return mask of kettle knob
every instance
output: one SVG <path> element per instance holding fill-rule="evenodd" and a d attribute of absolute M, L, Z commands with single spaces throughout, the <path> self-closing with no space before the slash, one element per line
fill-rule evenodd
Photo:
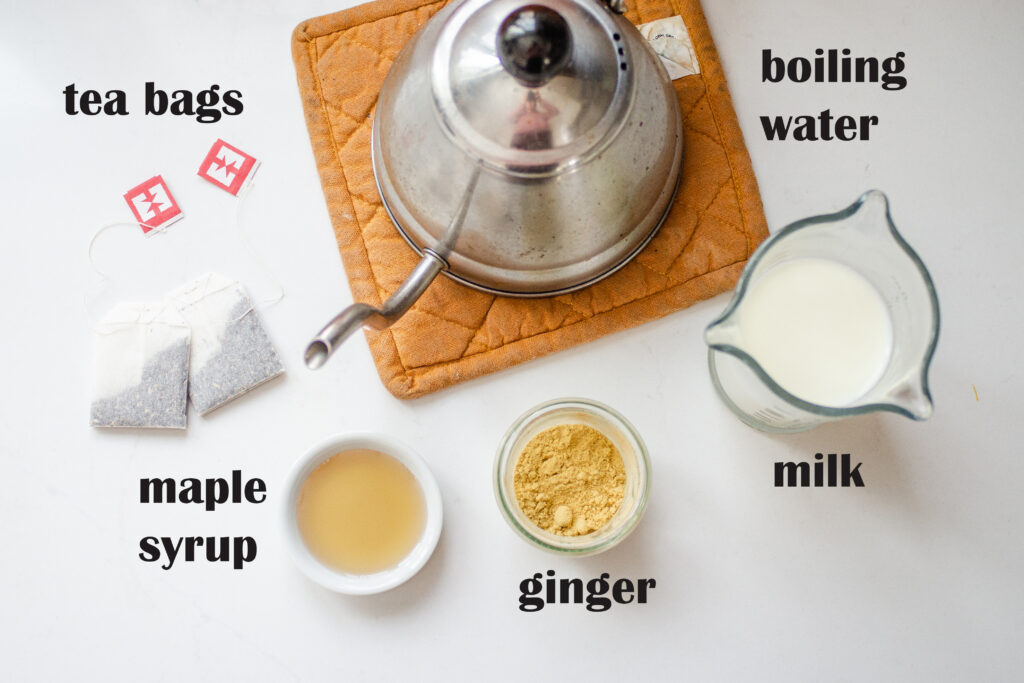
<path fill-rule="evenodd" d="M 516 10 L 506 17 L 499 28 L 497 38 L 497 51 L 502 65 L 518 82 L 527 87 L 538 87 L 547 82 L 566 66 L 571 55 L 572 39 L 568 24 L 560 14 L 551 8 L 540 5 L 527 5 Z"/>

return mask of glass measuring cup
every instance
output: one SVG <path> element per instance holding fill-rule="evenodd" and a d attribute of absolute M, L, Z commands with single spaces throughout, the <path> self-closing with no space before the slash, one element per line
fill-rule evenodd
<path fill-rule="evenodd" d="M 937 342 L 939 326 L 938 301 L 930 275 L 919 257 L 900 235 L 892 221 L 885 194 L 873 189 L 841 212 L 808 218 L 791 224 L 764 242 L 748 260 L 729 306 L 705 331 L 712 382 L 723 401 L 744 423 L 766 432 L 793 432 L 806 430 L 824 422 L 876 411 L 889 411 L 917 420 L 926 420 L 934 410 L 928 384 L 928 370 Z M 752 306 L 758 306 L 757 296 L 751 296 L 775 268 L 792 265 L 801 259 L 842 270 L 874 289 L 889 318 L 890 347 L 868 389 L 855 399 L 835 404 L 816 402 L 791 393 L 793 382 L 769 374 L 764 367 L 763 349 L 756 349 L 746 321 L 753 320 Z M 833 360 L 841 364 L 847 361 L 840 354 Z M 807 281 L 806 287 L 814 287 L 817 282 Z"/>

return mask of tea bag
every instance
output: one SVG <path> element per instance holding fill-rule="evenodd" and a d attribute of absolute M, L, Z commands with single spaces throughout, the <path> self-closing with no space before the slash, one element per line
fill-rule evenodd
<path fill-rule="evenodd" d="M 284 368 L 249 296 L 237 281 L 216 273 L 209 273 L 171 293 L 168 298 L 192 328 L 192 339 L 189 384 L 189 396 L 196 409 L 204 415 L 284 372 Z"/>
<path fill-rule="evenodd" d="M 94 398 L 91 407 L 90 425 L 97 427 L 185 428 L 190 344 L 190 330 L 184 319 L 173 307 L 165 304 L 121 303 L 110 311 L 95 328 Z"/>

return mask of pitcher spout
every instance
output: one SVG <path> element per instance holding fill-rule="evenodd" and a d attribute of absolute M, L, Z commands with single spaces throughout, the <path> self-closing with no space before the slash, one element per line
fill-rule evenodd
<path fill-rule="evenodd" d="M 910 379 L 894 387 L 889 393 L 887 397 L 893 406 L 899 409 L 910 418 L 919 421 L 928 420 L 933 414 L 934 406 L 928 389 L 923 379 Z"/>
<path fill-rule="evenodd" d="M 738 326 L 730 317 L 726 316 L 717 320 L 709 325 L 705 330 L 704 337 L 708 346 L 723 351 L 725 347 L 738 347 L 739 343 L 739 333 Z"/>

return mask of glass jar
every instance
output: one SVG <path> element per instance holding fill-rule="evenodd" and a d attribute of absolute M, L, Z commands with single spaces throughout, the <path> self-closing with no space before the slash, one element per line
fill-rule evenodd
<path fill-rule="evenodd" d="M 649 495 L 650 465 L 648 454 L 641 438 L 632 425 L 620 414 L 606 405 L 582 398 L 562 398 L 543 403 L 526 412 L 515 421 L 503 438 L 495 460 L 494 475 L 495 496 L 504 518 L 517 533 L 529 542 L 541 548 L 558 554 L 587 555 L 602 552 L 618 544 L 635 528 L 644 513 Z M 515 498 L 513 479 L 517 461 L 524 448 L 534 436 L 547 429 L 564 424 L 583 424 L 598 430 L 612 442 L 622 458 L 626 479 L 624 495 L 619 508 L 610 521 L 601 528 L 581 536 L 564 536 L 552 533 L 536 525 L 522 512 Z"/>

